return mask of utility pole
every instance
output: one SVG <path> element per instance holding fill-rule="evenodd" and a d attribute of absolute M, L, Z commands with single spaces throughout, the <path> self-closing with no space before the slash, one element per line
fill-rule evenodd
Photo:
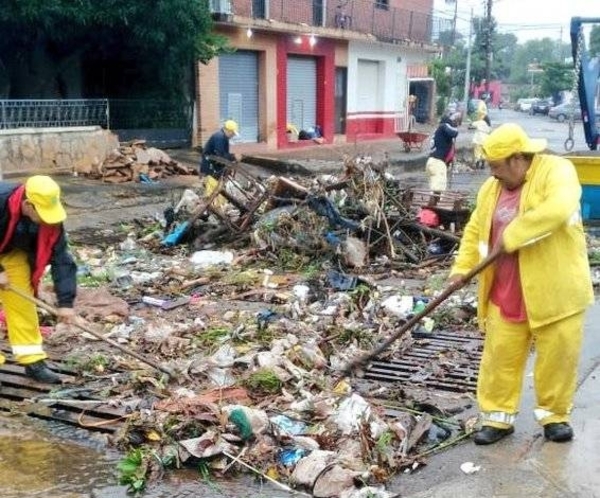
<path fill-rule="evenodd" d="M 458 0 L 454 0 L 454 11 L 453 24 L 452 43 L 453 47 L 456 42 L 456 36 L 457 16 L 457 12 Z"/>
<path fill-rule="evenodd" d="M 468 107 L 470 88 L 471 57 L 471 42 L 473 22 L 473 7 L 471 7 L 469 22 L 469 29 L 467 41 L 467 57 L 465 74 L 464 89 L 464 99 L 463 112 L 467 115 L 468 111 Z"/>
<path fill-rule="evenodd" d="M 485 76 L 485 90 L 486 94 L 489 94 L 489 86 L 491 70 L 492 46 L 492 6 L 493 0 L 487 0 L 486 17 L 486 53 Z"/>
<path fill-rule="evenodd" d="M 563 29 L 561 25 L 560 30 L 560 34 L 558 46 L 558 61 L 562 64 L 564 64 L 563 49 Z"/>

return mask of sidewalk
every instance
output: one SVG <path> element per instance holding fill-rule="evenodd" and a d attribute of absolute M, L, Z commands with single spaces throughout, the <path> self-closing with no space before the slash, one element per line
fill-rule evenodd
<path fill-rule="evenodd" d="M 352 143 L 315 144 L 293 149 L 268 150 L 259 144 L 231 144 L 231 151 L 242 156 L 266 158 L 281 161 L 284 166 L 286 162 L 299 164 L 313 173 L 322 173 L 339 171 L 342 164 L 344 156 L 356 157 L 361 156 L 370 156 L 375 163 L 381 163 L 387 159 L 393 173 L 415 171 L 423 168 L 430 151 L 430 138 L 424 141 L 420 150 L 415 149 L 405 153 L 403 141 L 399 138 L 391 139 L 371 140 Z M 174 149 L 167 151 L 172 158 L 185 164 L 197 167 L 200 159 L 200 155 L 197 149 Z M 473 131 L 468 129 L 466 125 L 462 125 L 456 141 L 458 153 L 470 157 L 472 147 L 471 143 Z M 431 137 L 435 130 L 435 126 L 420 127 L 419 132 L 428 133 Z M 281 174 L 290 174 L 285 169 Z"/>

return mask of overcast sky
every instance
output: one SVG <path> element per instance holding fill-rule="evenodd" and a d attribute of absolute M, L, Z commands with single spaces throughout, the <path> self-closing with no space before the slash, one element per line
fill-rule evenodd
<path fill-rule="evenodd" d="M 575 16 L 586 17 L 600 17 L 600 0 L 493 0 L 492 13 L 498 24 L 498 31 L 502 33 L 512 33 L 516 35 L 520 42 L 547 37 L 557 40 L 561 39 L 561 27 L 563 42 L 569 42 L 569 26 L 571 18 Z M 458 30 L 466 33 L 468 29 L 468 22 L 470 6 L 474 6 L 474 16 L 480 16 L 484 15 L 485 0 L 458 0 L 457 8 L 459 21 L 456 26 Z M 445 0 L 435 0 L 435 10 L 441 13 L 446 12 L 453 15 L 455 5 Z"/>

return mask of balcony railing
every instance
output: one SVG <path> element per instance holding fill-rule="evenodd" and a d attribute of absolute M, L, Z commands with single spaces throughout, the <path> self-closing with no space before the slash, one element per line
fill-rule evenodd
<path fill-rule="evenodd" d="M 392 42 L 407 41 L 429 43 L 442 31 L 452 30 L 452 20 L 433 16 L 427 13 L 390 7 L 389 0 L 377 0 L 373 1 L 363 0 L 210 0 L 210 7 L 213 14 L 234 15 L 256 19 L 267 19 L 275 21 L 371 34 L 381 41 Z"/>

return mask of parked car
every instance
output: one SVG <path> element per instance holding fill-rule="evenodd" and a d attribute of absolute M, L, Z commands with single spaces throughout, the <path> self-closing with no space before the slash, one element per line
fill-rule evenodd
<path fill-rule="evenodd" d="M 575 120 L 582 120 L 582 113 L 581 108 L 579 102 L 572 103 L 564 103 L 557 106 L 551 107 L 548 112 L 548 116 L 553 119 L 555 119 L 559 122 L 563 122 L 570 119 L 571 115 L 573 115 Z"/>
<path fill-rule="evenodd" d="M 547 115 L 550 109 L 550 108 L 554 106 L 554 102 L 550 99 L 537 99 L 532 105 L 530 110 L 530 114 L 534 115 L 538 114 Z"/>
<path fill-rule="evenodd" d="M 533 98 L 520 98 L 522 99 L 518 99 L 516 105 L 515 110 L 523 112 L 529 112 L 533 104 L 537 99 Z"/>

